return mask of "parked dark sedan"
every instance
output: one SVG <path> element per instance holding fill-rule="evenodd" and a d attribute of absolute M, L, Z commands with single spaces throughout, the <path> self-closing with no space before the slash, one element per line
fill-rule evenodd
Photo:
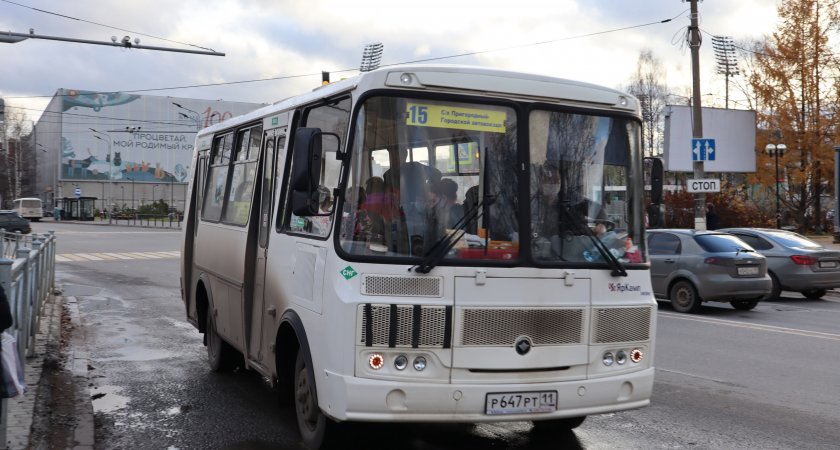
<path fill-rule="evenodd" d="M 647 231 L 647 241 L 651 264 L 651 277 L 655 297 L 670 300 L 674 309 L 679 312 L 694 313 L 699 311 L 703 302 L 712 301 L 729 302 L 735 308 L 741 310 L 751 310 L 771 291 L 772 282 L 767 273 L 767 260 L 747 244 L 733 235 L 716 231 L 699 231 L 688 229 L 657 229 Z"/>
<path fill-rule="evenodd" d="M 736 235 L 767 258 L 768 271 L 773 283 L 773 287 L 768 299 L 778 299 L 782 290 L 796 291 L 811 299 L 818 299 L 824 296 L 828 289 L 840 287 L 840 251 L 829 249 L 797 233 L 784 230 L 752 228 L 731 228 L 720 230 Z"/>

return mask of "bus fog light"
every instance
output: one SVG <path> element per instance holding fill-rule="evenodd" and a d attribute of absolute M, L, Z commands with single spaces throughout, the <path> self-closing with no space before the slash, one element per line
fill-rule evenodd
<path fill-rule="evenodd" d="M 644 356 L 644 352 L 639 348 L 634 348 L 630 353 L 630 358 L 632 362 L 636 363 L 640 362 L 643 358 Z"/>
<path fill-rule="evenodd" d="M 399 355 L 395 358 L 394 363 L 394 367 L 398 370 L 402 371 L 403 370 L 407 367 L 407 362 L 408 364 L 407 357 L 404 355 Z"/>
<path fill-rule="evenodd" d="M 608 352 L 604 353 L 602 361 L 605 366 L 611 366 L 614 362 L 614 356 L 612 352 Z"/>
<path fill-rule="evenodd" d="M 622 365 L 626 363 L 627 361 L 627 355 L 625 351 L 621 350 L 616 353 L 616 360 L 617 364 Z"/>
<path fill-rule="evenodd" d="M 412 81 L 412 77 L 411 75 L 407 73 L 403 73 L 402 75 L 401 73 L 400 80 L 401 82 L 406 85 L 410 84 Z"/>
<path fill-rule="evenodd" d="M 419 356 L 414 359 L 413 364 L 414 369 L 418 371 L 423 371 L 426 367 L 427 362 L 425 357 L 421 356 Z"/>
<path fill-rule="evenodd" d="M 372 369 L 377 370 L 383 367 L 385 362 L 383 355 L 379 353 L 375 353 L 369 356 L 369 364 Z"/>

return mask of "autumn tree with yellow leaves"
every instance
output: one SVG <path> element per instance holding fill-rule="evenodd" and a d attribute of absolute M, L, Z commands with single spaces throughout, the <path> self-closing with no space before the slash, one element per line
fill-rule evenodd
<path fill-rule="evenodd" d="M 776 201 L 775 158 L 762 151 L 768 143 L 787 145 L 787 152 L 779 158 L 780 175 L 778 183 L 782 206 L 781 210 L 788 213 L 785 222 L 804 230 L 812 230 L 823 225 L 825 212 L 819 201 L 820 195 L 833 193 L 833 146 L 840 143 L 837 110 L 840 102 L 840 61 L 831 46 L 831 39 L 835 39 L 840 29 L 840 14 L 837 1 L 803 0 L 784 0 L 778 7 L 780 22 L 776 31 L 754 46 L 753 70 L 749 75 L 749 81 L 757 106 L 757 171 L 749 181 L 763 186 L 768 200 Z"/>

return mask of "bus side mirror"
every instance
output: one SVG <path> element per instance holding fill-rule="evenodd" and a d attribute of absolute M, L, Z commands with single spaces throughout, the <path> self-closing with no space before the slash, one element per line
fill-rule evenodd
<path fill-rule="evenodd" d="M 319 185 L 322 167 L 322 162 L 325 152 L 338 154 L 340 139 L 336 133 L 324 133 L 318 128 L 299 128 L 295 133 L 291 179 L 291 204 L 292 212 L 298 216 L 310 216 L 319 214 L 319 195 L 317 189 Z"/>
<path fill-rule="evenodd" d="M 650 187 L 651 185 L 651 203 L 658 205 L 662 203 L 663 183 L 663 164 L 661 159 L 657 158 L 652 158 Z"/>

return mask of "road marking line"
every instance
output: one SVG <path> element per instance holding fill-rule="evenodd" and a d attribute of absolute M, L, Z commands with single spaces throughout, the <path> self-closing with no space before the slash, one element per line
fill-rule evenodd
<path fill-rule="evenodd" d="M 104 253 L 92 253 L 90 254 L 98 257 L 104 260 L 113 260 L 118 259 L 118 258 L 108 255 Z"/>
<path fill-rule="evenodd" d="M 734 327 L 796 335 L 808 337 L 813 337 L 837 341 L 840 341 L 840 334 L 820 332 L 768 325 L 757 324 L 728 320 L 687 316 L 679 314 L 667 313 L 660 312 L 658 316 L 683 320 L 722 325 L 732 326 Z"/>
<path fill-rule="evenodd" d="M 81 253 L 77 253 L 76 256 L 82 258 L 94 261 L 100 261 L 104 259 L 91 255 L 93 254 Z"/>
<path fill-rule="evenodd" d="M 135 252 L 113 253 L 84 253 L 62 254 L 55 256 L 56 262 L 91 262 L 121 260 L 135 260 L 158 259 L 170 259 L 180 257 L 180 252 L 176 251 L 172 252 Z"/>

